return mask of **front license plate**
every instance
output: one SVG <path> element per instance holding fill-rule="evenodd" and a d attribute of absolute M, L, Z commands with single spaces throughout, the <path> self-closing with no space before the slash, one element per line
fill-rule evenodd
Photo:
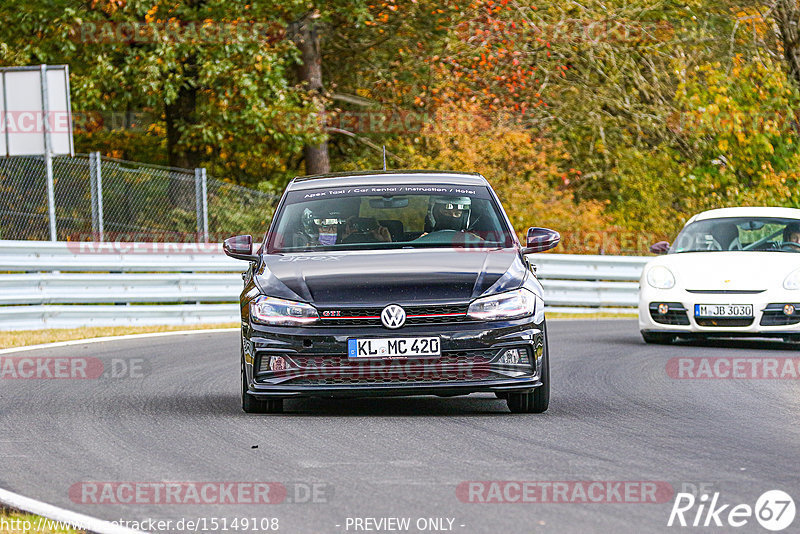
<path fill-rule="evenodd" d="M 740 305 L 731 304 L 725 305 L 695 304 L 695 317 L 753 317 L 753 305 L 749 304 L 745 305 L 739 304 Z"/>
<path fill-rule="evenodd" d="M 389 357 L 414 357 L 437 356 L 441 355 L 440 341 L 439 337 L 427 337 L 423 338 L 389 338 L 355 339 L 348 339 L 348 358 Z"/>

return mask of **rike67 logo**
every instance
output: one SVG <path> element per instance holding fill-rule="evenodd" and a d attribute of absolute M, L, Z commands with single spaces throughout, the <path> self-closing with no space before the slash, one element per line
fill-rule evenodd
<path fill-rule="evenodd" d="M 782 490 L 771 490 L 764 493 L 757 499 L 754 507 L 744 503 L 734 505 L 720 501 L 720 493 L 716 492 L 711 496 L 704 494 L 697 498 L 691 493 L 677 493 L 673 507 L 666 526 L 697 527 L 741 527 L 747 525 L 753 517 L 764 528 L 771 531 L 782 531 L 793 523 L 796 512 L 795 504 L 791 496 Z"/>

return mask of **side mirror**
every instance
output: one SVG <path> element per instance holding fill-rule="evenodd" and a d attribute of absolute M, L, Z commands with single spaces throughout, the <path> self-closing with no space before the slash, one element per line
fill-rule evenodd
<path fill-rule="evenodd" d="M 223 243 L 223 250 L 225 254 L 233 258 L 248 261 L 258 261 L 258 256 L 253 254 L 252 249 L 252 237 L 249 235 L 239 235 L 226 239 Z"/>
<path fill-rule="evenodd" d="M 523 250 L 523 253 L 527 254 L 545 251 L 554 248 L 560 241 L 560 234 L 553 230 L 545 228 L 535 227 L 530 227 L 527 232 L 527 241 L 526 246 Z"/>
<path fill-rule="evenodd" d="M 651 253 L 660 255 L 668 252 L 670 247 L 670 243 L 666 241 L 661 241 L 652 245 L 649 249 Z"/>

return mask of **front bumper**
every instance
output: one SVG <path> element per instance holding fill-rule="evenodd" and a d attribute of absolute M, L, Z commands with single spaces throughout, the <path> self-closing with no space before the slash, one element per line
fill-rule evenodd
<path fill-rule="evenodd" d="M 473 321 L 461 323 L 407 326 L 398 330 L 390 330 L 380 327 L 271 327 L 244 322 L 241 328 L 248 394 L 264 398 L 432 395 L 451 396 L 482 392 L 529 392 L 540 385 L 545 342 L 543 325 L 528 318 L 522 320 L 487 322 Z M 442 353 L 440 357 L 384 358 L 347 358 L 347 339 L 355 338 L 406 337 L 426 337 L 439 336 Z M 520 364 L 502 364 L 497 361 L 500 355 L 509 348 L 525 349 L 529 362 Z M 272 370 L 269 363 L 271 357 L 281 357 L 284 369 Z"/>
<path fill-rule="evenodd" d="M 786 291 L 772 290 L 699 292 L 676 287 L 668 290 L 660 290 L 651 287 L 642 281 L 639 296 L 639 329 L 644 332 L 658 332 L 682 334 L 692 337 L 718 336 L 723 337 L 790 337 L 800 335 L 800 294 L 792 294 Z M 753 306 L 753 317 L 737 319 L 710 319 L 695 316 L 695 304 L 725 305 L 732 304 L 749 304 Z M 670 310 L 668 317 L 661 315 L 651 309 L 656 307 L 660 303 L 667 303 Z M 792 316 L 785 316 L 782 311 L 784 304 L 793 304 L 797 310 Z"/>

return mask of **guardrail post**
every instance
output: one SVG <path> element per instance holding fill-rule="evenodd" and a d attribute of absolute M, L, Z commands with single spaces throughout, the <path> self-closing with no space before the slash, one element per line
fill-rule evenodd
<path fill-rule="evenodd" d="M 103 203 L 103 198 L 102 177 L 100 152 L 93 152 L 89 154 L 90 180 L 92 214 L 92 231 L 99 241 L 104 241 Z"/>
<path fill-rule="evenodd" d="M 207 174 L 205 168 L 195 168 L 196 205 L 197 229 L 198 239 L 202 239 L 204 243 L 208 242 L 209 235 L 208 228 L 208 213 L 207 190 Z"/>

